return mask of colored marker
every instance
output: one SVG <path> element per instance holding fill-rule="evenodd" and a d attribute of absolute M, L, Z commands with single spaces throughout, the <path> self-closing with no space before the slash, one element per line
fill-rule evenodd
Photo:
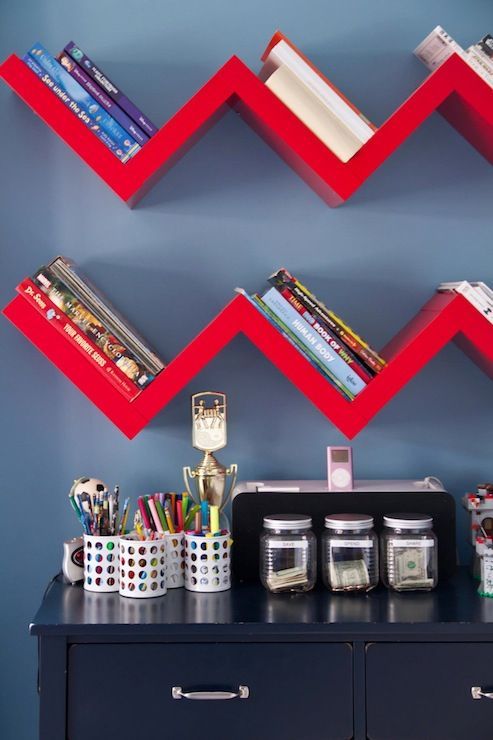
<path fill-rule="evenodd" d="M 139 497 L 137 502 L 142 518 L 144 525 L 147 529 L 151 529 L 150 521 L 145 503 L 143 497 Z"/>
<path fill-rule="evenodd" d="M 157 532 L 161 531 L 161 524 L 154 499 L 150 496 L 148 500 L 148 504 L 155 527 L 154 527 Z"/>

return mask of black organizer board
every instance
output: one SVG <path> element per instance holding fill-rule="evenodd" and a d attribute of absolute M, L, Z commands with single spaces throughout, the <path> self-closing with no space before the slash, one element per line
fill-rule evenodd
<path fill-rule="evenodd" d="M 439 579 L 449 578 L 455 571 L 457 563 L 456 544 L 455 501 L 447 492 L 424 491 L 420 492 L 403 492 L 311 493 L 307 492 L 297 493 L 268 492 L 256 493 L 240 493 L 234 497 L 232 505 L 232 534 L 234 542 L 232 549 L 232 565 L 235 579 L 241 581 L 259 580 L 259 538 L 263 528 L 263 516 L 283 513 L 308 514 L 312 516 L 314 533 L 319 537 L 324 530 L 324 518 L 326 514 L 341 513 L 364 513 L 374 516 L 377 534 L 382 530 L 383 515 L 397 512 L 410 513 L 424 513 L 433 516 L 433 527 L 438 539 Z"/>

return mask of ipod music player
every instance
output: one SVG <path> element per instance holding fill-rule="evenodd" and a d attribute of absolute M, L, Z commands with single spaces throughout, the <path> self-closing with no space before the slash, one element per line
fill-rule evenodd
<path fill-rule="evenodd" d="M 328 477 L 328 490 L 331 492 L 347 492 L 353 490 L 352 447 L 340 447 L 328 446 L 327 451 Z"/>

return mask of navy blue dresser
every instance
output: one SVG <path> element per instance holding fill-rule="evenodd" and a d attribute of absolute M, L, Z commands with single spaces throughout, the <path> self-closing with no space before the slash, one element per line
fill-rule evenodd
<path fill-rule="evenodd" d="M 493 600 L 478 597 L 471 577 L 461 568 L 454 577 L 430 594 L 391 594 L 381 588 L 366 596 L 332 595 L 321 589 L 305 595 L 270 595 L 257 584 L 239 585 L 221 594 L 196 594 L 177 589 L 158 599 L 130 600 L 115 594 L 92 594 L 54 580 L 29 630 L 39 641 L 40 740 L 141 740 L 148 737 L 170 740 L 348 740 L 490 740 L 493 736 L 493 699 L 482 695 L 493 691 Z"/>

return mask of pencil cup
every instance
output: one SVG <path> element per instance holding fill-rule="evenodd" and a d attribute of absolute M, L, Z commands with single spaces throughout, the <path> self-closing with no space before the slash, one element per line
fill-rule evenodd
<path fill-rule="evenodd" d="M 84 589 L 89 591 L 98 592 L 114 592 L 119 590 L 118 536 L 106 536 L 90 535 L 84 534 Z"/>
<path fill-rule="evenodd" d="M 225 535 L 210 537 L 185 534 L 185 588 L 190 591 L 201 592 L 219 592 L 229 589 L 231 585 L 231 563 L 230 559 L 231 545 L 230 533 Z"/>
<path fill-rule="evenodd" d="M 185 560 L 185 549 L 184 536 L 183 532 L 177 533 L 166 532 L 164 536 L 166 552 L 166 585 L 168 589 L 182 587 L 184 586 Z"/>
<path fill-rule="evenodd" d="M 120 553 L 120 595 L 135 598 L 152 598 L 166 594 L 166 576 L 165 569 L 166 559 L 165 540 L 161 539 L 146 541 L 141 541 L 121 536 L 119 545 Z"/>

